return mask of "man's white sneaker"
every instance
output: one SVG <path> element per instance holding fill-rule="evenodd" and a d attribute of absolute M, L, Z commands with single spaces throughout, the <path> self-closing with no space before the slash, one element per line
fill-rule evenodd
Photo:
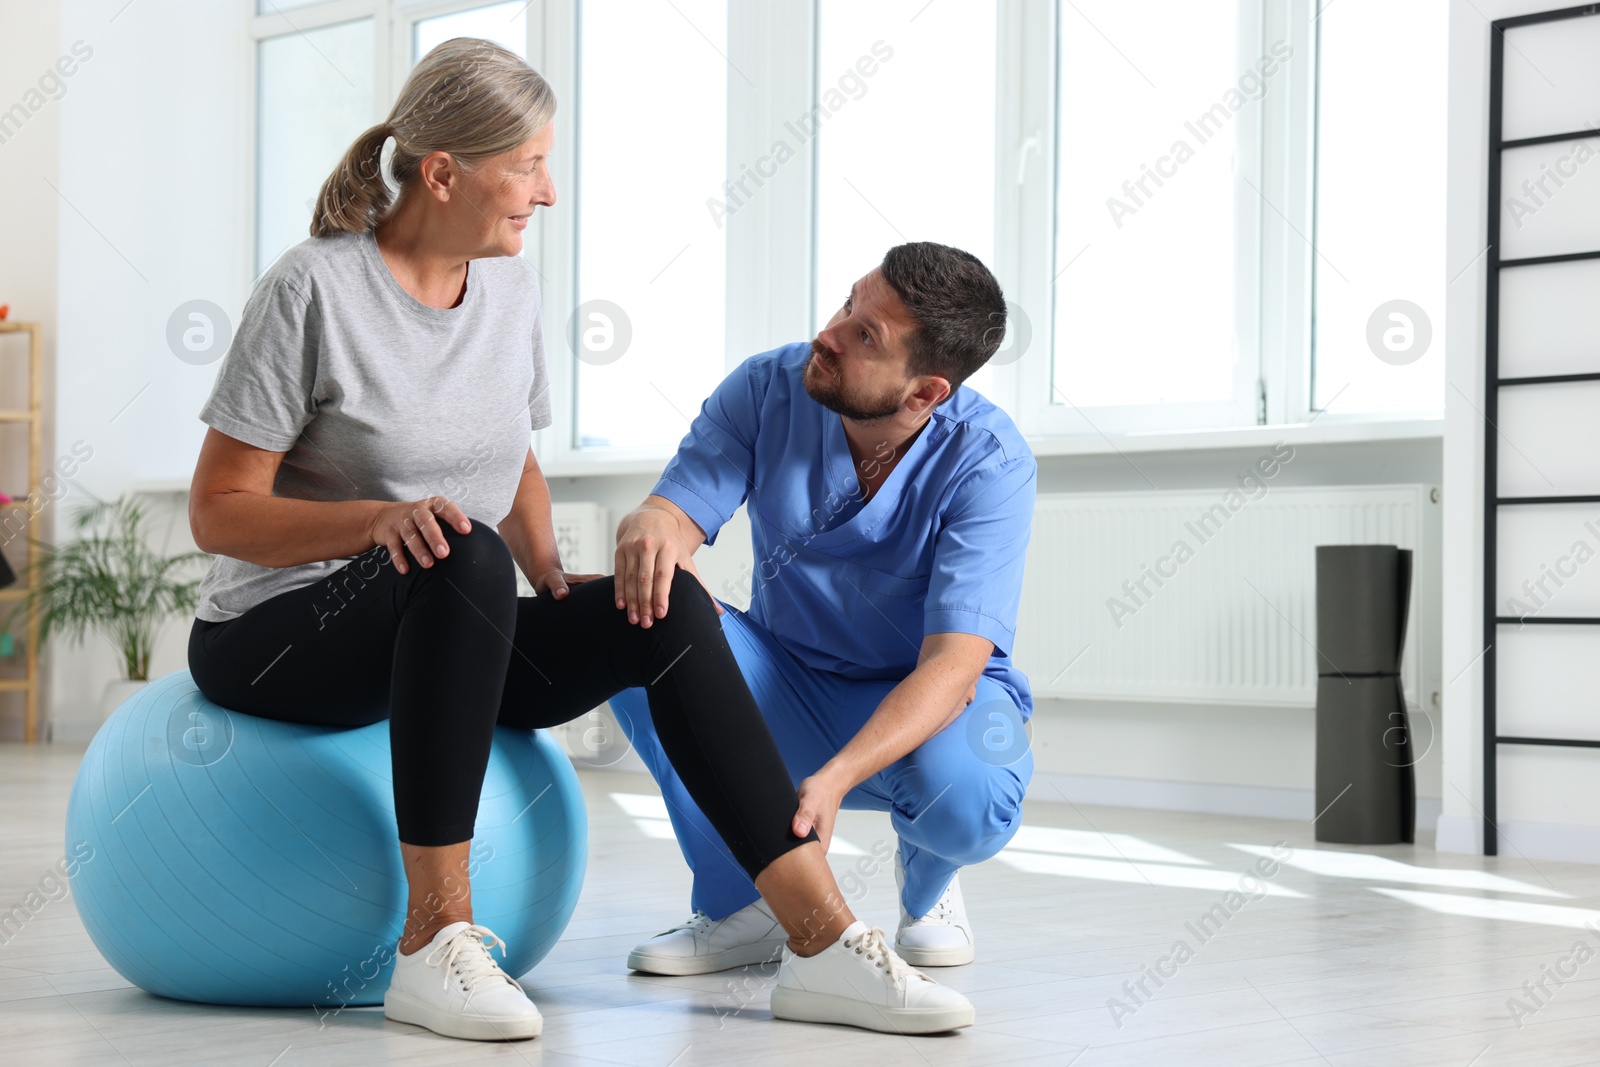
<path fill-rule="evenodd" d="M 498 945 L 505 954 L 504 943 L 486 927 L 457 921 L 441 929 L 427 946 L 409 955 L 398 955 L 384 1002 L 385 1016 L 396 1021 L 421 1026 L 443 1035 L 474 1040 L 516 1040 L 536 1037 L 542 1030 L 542 1018 L 517 981 L 507 975 L 493 958 L 489 948 Z"/>
<path fill-rule="evenodd" d="M 972 963 L 975 958 L 975 943 L 956 874 L 951 880 L 942 897 L 926 915 L 914 918 L 907 913 L 902 902 L 895 942 L 896 951 L 909 963 L 921 967 L 956 966 Z M 898 849 L 896 855 L 897 886 L 903 891 L 904 871 Z"/>
<path fill-rule="evenodd" d="M 770 1000 L 774 1018 L 796 1021 L 845 1024 L 882 1032 L 906 1034 L 936 1033 L 973 1025 L 975 1014 L 972 1004 L 960 993 L 940 985 L 906 963 L 889 946 L 882 930 L 857 921 L 845 930 L 840 940 L 812 957 L 802 958 L 787 950 Z"/>
<path fill-rule="evenodd" d="M 627 963 L 630 968 L 647 973 L 676 976 L 695 975 L 778 960 L 787 941 L 787 934 L 764 902 L 758 901 L 717 922 L 697 909 L 689 920 L 642 943 L 630 953 Z"/>

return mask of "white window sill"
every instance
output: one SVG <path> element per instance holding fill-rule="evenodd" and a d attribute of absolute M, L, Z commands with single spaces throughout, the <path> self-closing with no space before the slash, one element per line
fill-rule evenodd
<path fill-rule="evenodd" d="M 1036 457 L 1216 450 L 1270 446 L 1281 441 L 1292 446 L 1443 438 L 1444 417 L 1362 418 L 1329 416 L 1304 423 L 1232 427 L 1205 430 L 1126 432 L 1105 435 L 1087 434 L 1030 437 L 1026 441 Z M 590 477 L 612 475 L 659 474 L 673 453 L 666 449 L 655 457 L 632 456 L 612 458 L 599 454 L 543 464 L 547 477 Z"/>
<path fill-rule="evenodd" d="M 1028 443 L 1036 457 L 1217 450 L 1273 445 L 1281 441 L 1292 446 L 1443 438 L 1443 417 L 1382 419 L 1318 419 L 1313 422 L 1200 430 L 1128 432 L 1103 436 L 1091 434 L 1029 438 Z M 674 451 L 666 448 L 657 456 L 640 456 L 637 451 L 625 457 L 610 457 L 602 453 L 541 464 L 547 478 L 659 475 Z M 189 480 L 153 479 L 136 481 L 129 487 L 132 492 L 152 494 L 188 492 Z"/>
<path fill-rule="evenodd" d="M 1442 416 L 1425 418 L 1357 419 L 1318 418 L 1305 423 L 1231 427 L 1203 430 L 1123 432 L 1105 435 L 1085 434 L 1028 438 L 1028 443 L 1036 457 L 1106 454 L 1110 453 L 1217 450 L 1272 445 L 1281 441 L 1291 446 L 1443 438 L 1444 420 Z"/>

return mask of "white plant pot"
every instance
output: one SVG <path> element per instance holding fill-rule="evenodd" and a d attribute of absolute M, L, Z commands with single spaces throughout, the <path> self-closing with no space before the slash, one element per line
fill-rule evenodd
<path fill-rule="evenodd" d="M 117 679 L 107 683 L 100 703 L 100 721 L 104 721 L 125 702 L 141 689 L 150 683 L 143 680 Z"/>

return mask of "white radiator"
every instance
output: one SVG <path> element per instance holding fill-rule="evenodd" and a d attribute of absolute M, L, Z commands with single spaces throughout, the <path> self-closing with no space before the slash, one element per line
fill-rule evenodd
<path fill-rule="evenodd" d="M 1326 488 L 1269 487 L 1252 498 L 1223 489 L 1149 492 L 1041 495 L 1037 502 L 1018 627 L 1016 658 L 1040 697 L 1224 704 L 1312 705 L 1316 694 L 1315 547 L 1320 544 L 1390 543 L 1414 550 L 1414 574 L 1402 674 L 1408 700 L 1430 707 L 1437 689 L 1439 508 L 1428 485 L 1393 485 Z"/>

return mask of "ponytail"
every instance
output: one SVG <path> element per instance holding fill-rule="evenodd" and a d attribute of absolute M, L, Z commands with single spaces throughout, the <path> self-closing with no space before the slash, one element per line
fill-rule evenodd
<path fill-rule="evenodd" d="M 381 167 L 382 148 L 390 135 L 390 124 L 386 121 L 367 130 L 351 145 L 339 165 L 324 183 L 318 197 L 310 229 L 311 236 L 320 237 L 338 233 L 362 233 L 373 229 L 389 210 L 393 197 L 382 176 Z"/>

